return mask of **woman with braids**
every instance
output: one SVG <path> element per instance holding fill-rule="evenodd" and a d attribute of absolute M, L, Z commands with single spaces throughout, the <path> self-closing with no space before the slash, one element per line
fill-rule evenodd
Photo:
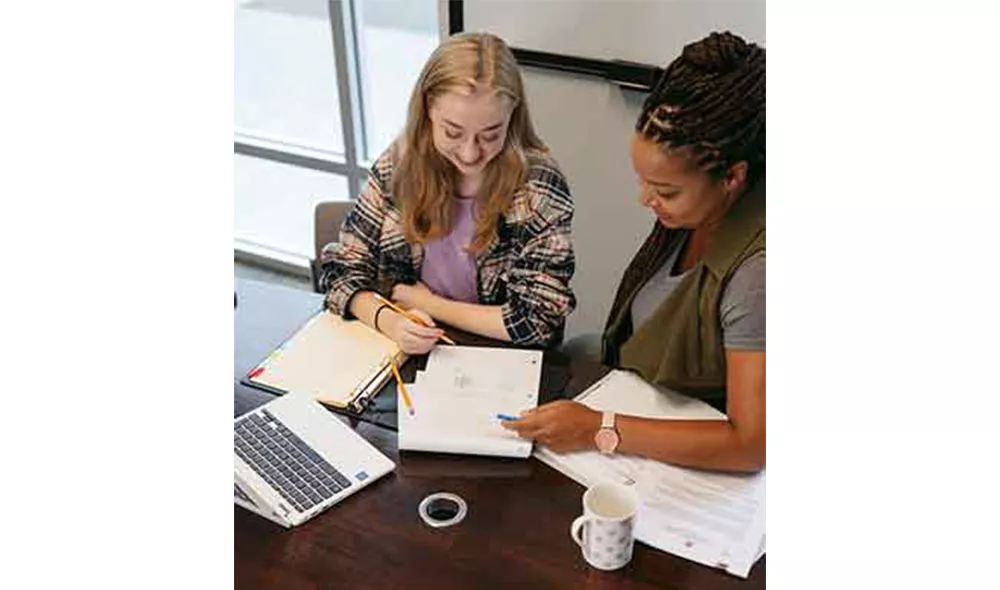
<path fill-rule="evenodd" d="M 644 104 L 631 143 L 631 159 L 640 184 L 640 202 L 656 216 L 652 231 L 624 273 L 603 334 L 602 351 L 604 363 L 636 372 L 649 382 L 702 399 L 728 414 L 728 421 L 683 421 L 598 413 L 576 402 L 563 400 L 542 406 L 504 425 L 559 452 L 590 449 L 638 455 L 689 467 L 731 471 L 758 471 L 765 465 L 765 51 L 729 33 L 715 34 L 685 47 L 681 55 L 671 63 Z"/>
<path fill-rule="evenodd" d="M 574 208 L 566 180 L 535 131 L 524 98 L 522 80 L 513 55 L 501 38 L 486 34 L 467 33 L 450 37 L 433 52 L 421 73 L 412 94 L 404 134 L 373 164 L 368 184 L 342 226 L 338 242 L 327 246 L 322 253 L 321 285 L 327 293 L 326 306 L 343 317 L 355 317 L 392 338 L 406 353 L 421 354 L 430 350 L 442 334 L 433 319 L 481 335 L 526 346 L 545 347 L 561 343 L 564 323 L 577 302 L 569 285 L 575 266 L 570 230 Z M 412 321 L 378 300 L 379 292 L 413 313 L 427 325 Z"/>

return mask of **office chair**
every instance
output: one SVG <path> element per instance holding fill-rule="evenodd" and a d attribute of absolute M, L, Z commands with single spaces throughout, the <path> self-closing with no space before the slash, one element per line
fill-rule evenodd
<path fill-rule="evenodd" d="M 315 292 L 322 293 L 319 284 L 319 280 L 321 272 L 320 258 L 323 247 L 329 243 L 337 241 L 340 229 L 350 209 L 354 203 L 350 202 L 331 201 L 318 203 L 314 211 L 314 257 L 310 262 L 313 286 Z"/>

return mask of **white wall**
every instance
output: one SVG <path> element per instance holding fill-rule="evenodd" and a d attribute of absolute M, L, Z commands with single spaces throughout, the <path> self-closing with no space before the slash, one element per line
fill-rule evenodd
<path fill-rule="evenodd" d="M 680 52 L 684 45 L 701 38 L 711 30 L 730 30 L 745 37 L 763 43 L 765 30 L 765 0 L 464 0 L 464 23 L 467 30 L 486 29 L 502 37 L 513 47 L 551 52 L 595 59 L 620 59 L 660 66 Z"/>
<path fill-rule="evenodd" d="M 573 285 L 580 302 L 567 327 L 567 337 L 601 331 L 623 270 L 652 227 L 653 217 L 637 203 L 637 186 L 628 156 L 628 142 L 646 94 L 623 90 L 604 80 L 542 69 L 523 69 L 531 113 L 541 136 L 551 147 L 569 180 L 577 208 L 573 230 L 577 259 L 577 270 Z M 594 19 L 595 9 L 586 5 L 596 0 L 563 2 L 551 0 L 528 3 L 465 1 L 465 29 L 502 33 L 501 29 L 516 31 L 519 25 L 544 41 L 545 47 L 524 47 L 572 54 L 575 49 L 605 45 L 633 48 L 624 58 L 659 55 L 654 64 L 664 66 L 675 58 L 684 44 L 704 37 L 713 30 L 729 30 L 759 44 L 764 42 L 764 0 L 634 1 L 603 1 L 604 8 L 614 5 L 614 19 Z M 632 30 L 625 24 L 645 21 L 649 21 L 626 44 L 619 38 Z M 664 52 L 658 55 L 640 44 L 643 40 Z M 561 24 L 566 18 L 576 23 L 572 28 Z M 542 17 L 552 17 L 548 25 L 539 24 Z M 665 32 L 660 36 L 650 34 L 651 29 Z M 656 20 L 665 21 L 662 29 L 655 26 Z M 585 43 L 578 38 L 582 35 L 589 37 Z"/>
<path fill-rule="evenodd" d="M 578 264 L 573 286 L 578 298 L 578 307 L 567 326 L 567 338 L 583 333 L 601 331 L 619 280 L 627 264 L 651 228 L 652 218 L 637 202 L 637 186 L 628 156 L 628 144 L 644 94 L 622 91 L 612 84 L 591 78 L 542 70 L 526 69 L 524 75 L 528 102 L 539 134 L 548 145 L 568 178 L 576 206 L 573 235 Z"/>

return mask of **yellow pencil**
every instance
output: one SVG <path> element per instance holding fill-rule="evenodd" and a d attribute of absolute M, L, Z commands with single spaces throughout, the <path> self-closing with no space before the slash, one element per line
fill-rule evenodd
<path fill-rule="evenodd" d="M 376 292 L 372 292 L 375 298 L 380 302 L 388 306 L 393 310 L 414 322 L 428 328 L 433 327 L 427 324 L 424 320 L 419 317 L 409 313 Z M 456 345 L 456 342 L 446 335 L 442 335 L 439 339 L 449 344 Z"/>
<path fill-rule="evenodd" d="M 404 383 L 396 365 L 395 361 L 391 361 L 391 368 L 397 382 L 398 387 L 401 394 L 411 416 L 415 414 L 414 407 Z"/>

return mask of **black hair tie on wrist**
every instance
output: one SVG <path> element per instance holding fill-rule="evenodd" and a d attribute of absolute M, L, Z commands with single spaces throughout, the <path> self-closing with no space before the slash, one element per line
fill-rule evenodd
<path fill-rule="evenodd" d="M 374 316 L 374 320 L 373 322 L 374 326 L 377 331 L 382 332 L 378 324 L 379 316 L 381 312 L 385 309 L 389 308 L 388 304 L 383 303 L 377 310 Z"/>

